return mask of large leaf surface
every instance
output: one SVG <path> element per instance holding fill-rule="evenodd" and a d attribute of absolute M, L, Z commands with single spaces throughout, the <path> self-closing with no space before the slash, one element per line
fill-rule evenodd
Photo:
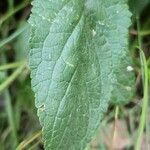
<path fill-rule="evenodd" d="M 125 0 L 94 0 L 42 0 L 34 0 L 32 4 L 33 4 L 32 14 L 29 21 L 32 26 L 32 33 L 30 43 L 31 48 L 30 55 L 30 63 L 32 82 L 32 86 L 35 93 L 36 101 L 36 106 L 38 109 L 38 113 L 43 130 L 43 135 L 46 149 L 51 150 L 83 150 L 86 145 L 94 134 L 98 127 L 104 113 L 107 109 L 110 99 L 114 103 L 120 103 L 125 102 L 132 97 L 133 75 L 132 71 L 128 69 L 131 65 L 128 49 L 128 28 L 130 24 L 130 14 Z"/>

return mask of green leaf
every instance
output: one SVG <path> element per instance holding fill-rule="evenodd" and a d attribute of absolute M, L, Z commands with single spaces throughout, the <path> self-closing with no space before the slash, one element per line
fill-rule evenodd
<path fill-rule="evenodd" d="M 29 49 L 29 45 L 30 29 L 30 25 L 27 24 L 29 23 L 22 23 L 21 25 L 23 26 L 19 27 L 19 29 L 24 28 L 25 28 L 23 32 L 19 35 L 15 44 L 15 50 L 16 56 L 16 60 L 23 61 L 21 60 L 26 60 L 29 52 L 30 47 Z"/>
<path fill-rule="evenodd" d="M 126 0 L 95 0 L 93 3 L 93 0 L 43 0 L 45 1 L 35 0 L 33 2 L 32 14 L 29 21 L 31 25 L 32 33 L 30 41 L 31 50 L 30 53 L 30 66 L 31 70 L 32 86 L 35 93 L 36 103 L 38 110 L 39 119 L 43 129 L 43 133 L 45 149 L 50 150 L 83 150 L 98 128 L 101 119 L 106 111 L 110 101 L 116 104 L 128 101 L 133 96 L 134 77 L 133 72 L 128 69 L 131 65 L 131 59 L 128 50 L 128 28 L 131 23 L 130 18 L 131 15 L 128 9 Z"/>

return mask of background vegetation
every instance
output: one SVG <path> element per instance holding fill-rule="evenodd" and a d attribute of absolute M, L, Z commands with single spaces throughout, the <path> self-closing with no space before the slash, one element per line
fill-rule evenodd
<path fill-rule="evenodd" d="M 27 63 L 27 56 L 29 48 L 28 45 L 30 31 L 30 27 L 26 22 L 29 16 L 31 7 L 31 0 L 1 0 L 0 3 L 0 150 L 12 150 L 14 149 L 21 150 L 25 149 L 30 150 L 39 150 L 43 149 L 41 135 L 41 128 L 36 114 L 36 110 L 34 104 L 34 96 L 30 87 L 30 72 Z M 149 0 L 142 3 L 138 3 L 139 0 L 135 3 L 131 0 L 129 1 L 133 14 L 132 20 L 133 24 L 129 29 L 130 39 L 130 50 L 133 57 L 135 76 L 136 74 L 136 96 L 125 106 L 115 108 L 111 106 L 100 126 L 100 131 L 88 146 L 87 150 L 112 149 L 131 149 L 134 147 L 144 150 L 150 150 L 150 115 L 149 117 L 150 108 L 148 96 L 149 93 L 148 88 L 148 79 L 150 82 L 150 10 Z M 141 143 L 141 146 L 138 144 Z"/>

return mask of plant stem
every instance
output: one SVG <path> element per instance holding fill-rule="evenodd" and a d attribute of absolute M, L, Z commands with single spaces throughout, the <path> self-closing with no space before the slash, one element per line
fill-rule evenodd
<path fill-rule="evenodd" d="M 36 139 L 40 137 L 42 133 L 40 130 L 39 132 L 38 132 L 33 136 L 32 137 L 27 139 L 20 143 L 18 147 L 17 146 L 16 150 L 23 150 L 24 149 L 31 143 Z"/>
<path fill-rule="evenodd" d="M 14 6 L 14 4 L 13 0 L 8 0 L 8 2 L 9 10 L 13 10 Z"/>
<path fill-rule="evenodd" d="M 146 36 L 150 35 L 150 30 L 146 30 L 148 31 L 141 31 L 140 35 L 142 36 Z"/>
<path fill-rule="evenodd" d="M 136 16 L 137 24 L 138 36 L 138 40 L 139 48 L 142 49 L 142 37 L 140 35 L 141 25 L 140 24 L 139 15 Z"/>
<path fill-rule="evenodd" d="M 146 122 L 146 120 L 148 109 L 148 69 L 146 60 L 144 52 L 142 50 L 142 39 L 139 33 L 138 36 L 138 41 L 140 52 L 141 65 L 142 75 L 143 80 L 144 94 L 143 100 L 142 111 L 140 119 L 140 122 L 138 132 L 138 136 L 135 147 L 135 150 L 139 150 L 141 149 L 142 137 L 144 130 Z M 140 25 L 139 16 L 137 16 L 136 19 L 137 19 L 137 23 L 138 33 L 140 32 Z"/>
<path fill-rule="evenodd" d="M 148 111 L 148 70 L 145 56 L 142 50 L 141 52 L 142 58 L 144 62 L 144 95 L 143 100 L 142 111 L 140 119 L 140 123 L 138 131 L 138 136 L 136 144 L 135 150 L 140 150 L 142 139 L 142 137 L 144 130 L 146 122 L 146 119 Z"/>
<path fill-rule="evenodd" d="M 139 35 L 140 33 L 140 36 L 146 36 L 150 35 L 150 30 L 142 30 L 144 31 L 140 31 Z M 137 31 L 132 30 L 129 32 L 133 35 L 138 35 Z"/>
<path fill-rule="evenodd" d="M 23 62 L 17 62 L 13 63 L 7 64 L 0 66 L 0 71 L 4 71 L 4 70 L 16 68 L 23 64 Z"/>
<path fill-rule="evenodd" d="M 23 70 L 26 66 L 26 65 L 24 62 L 17 70 L 16 68 L 16 72 L 15 70 L 13 74 L 12 72 L 12 75 L 6 79 L 7 80 L 3 82 L 0 86 L 0 95 L 4 89 L 5 90 L 19 75 L 20 74 L 21 74 Z"/>
<path fill-rule="evenodd" d="M 118 116 L 119 112 L 119 106 L 116 106 L 115 113 L 115 118 L 113 131 L 112 140 L 111 148 L 110 149 L 114 150 L 114 144 L 116 139 L 117 131 L 116 133 L 117 129 L 116 127 L 117 127 Z"/>

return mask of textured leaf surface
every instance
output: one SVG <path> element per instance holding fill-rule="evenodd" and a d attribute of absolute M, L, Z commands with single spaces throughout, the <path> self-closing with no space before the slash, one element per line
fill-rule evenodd
<path fill-rule="evenodd" d="M 46 149 L 51 150 L 83 150 L 86 145 L 94 134 L 98 127 L 104 113 L 107 109 L 110 99 L 114 103 L 119 103 L 124 102 L 131 98 L 132 94 L 133 80 L 133 72 L 126 69 L 131 63 L 128 50 L 128 28 L 130 24 L 130 14 L 125 0 L 94 0 L 42 0 L 34 0 L 33 5 L 32 14 L 29 21 L 32 26 L 32 34 L 30 42 L 31 49 L 30 54 L 30 63 L 32 82 L 32 86 L 35 93 L 36 101 L 36 106 L 38 109 L 38 113 L 43 130 L 43 135 Z"/>

